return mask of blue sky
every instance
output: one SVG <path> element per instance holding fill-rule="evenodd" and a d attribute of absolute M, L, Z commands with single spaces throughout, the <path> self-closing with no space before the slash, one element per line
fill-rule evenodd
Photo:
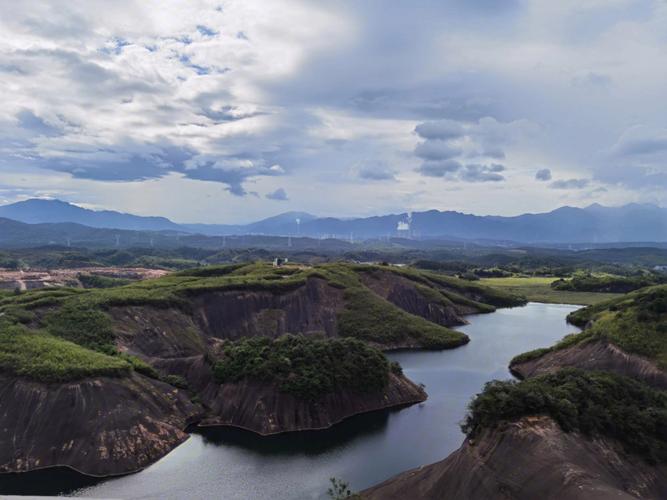
<path fill-rule="evenodd" d="M 612 205 L 633 202 L 663 203 L 667 189 L 667 124 L 663 110 L 667 94 L 667 2 L 636 0 L 522 1 L 462 0 L 401 2 L 370 1 L 118 1 L 25 2 L 0 4 L 0 204 L 32 197 L 56 197 L 90 207 L 169 216 L 177 221 L 245 222 L 287 210 L 306 210 L 319 215 L 360 216 L 407 210 L 451 209 L 482 214 L 511 214 L 549 210 L 565 204 L 582 206 L 595 202 Z"/>

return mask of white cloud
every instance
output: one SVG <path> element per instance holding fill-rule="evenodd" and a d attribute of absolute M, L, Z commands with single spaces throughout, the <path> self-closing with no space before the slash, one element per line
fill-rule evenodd
<path fill-rule="evenodd" d="M 664 199 L 667 189 L 664 114 L 657 104 L 667 100 L 664 30 L 667 20 L 667 4 L 658 0 L 625 0 L 581 2 L 432 2 L 417 8 L 410 4 L 346 1 L 329 4 L 307 0 L 117 1 L 112 6 L 100 0 L 62 2 L 27 1 L 0 4 L 0 170 L 5 200 L 30 194 L 31 186 L 20 180 L 20 172 L 30 172 L 34 194 L 59 193 L 70 200 L 117 209 L 146 209 L 118 195 L 119 187 L 145 186 L 154 191 L 155 212 L 191 214 L 176 218 L 193 220 L 199 217 L 237 219 L 253 214 L 270 215 L 276 204 L 265 197 L 243 197 L 248 192 L 271 193 L 284 189 L 293 208 L 347 215 L 413 207 L 512 212 L 557 206 L 565 196 L 583 196 L 587 189 L 548 189 L 549 183 L 535 184 L 535 165 L 550 165 L 563 177 L 552 184 L 589 181 L 608 190 L 591 193 L 601 200 L 616 202 Z M 178 184 L 193 193 L 217 193 L 213 196 L 192 196 L 191 204 L 174 203 L 175 196 L 158 196 L 158 192 L 179 193 Z M 333 198 L 313 196 L 308 186 L 318 186 Z M 493 171 L 501 161 L 505 170 Z"/>

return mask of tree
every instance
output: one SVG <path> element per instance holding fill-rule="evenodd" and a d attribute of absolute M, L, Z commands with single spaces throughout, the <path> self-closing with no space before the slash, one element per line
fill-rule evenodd
<path fill-rule="evenodd" d="M 340 479 L 334 478 L 336 477 L 330 477 L 331 486 L 329 489 L 328 487 L 327 493 L 332 500 L 347 500 L 352 496 L 352 492 L 349 487 L 348 483 Z"/>

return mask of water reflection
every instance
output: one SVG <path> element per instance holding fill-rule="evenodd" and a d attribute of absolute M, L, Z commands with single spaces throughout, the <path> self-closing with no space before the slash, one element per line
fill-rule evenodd
<path fill-rule="evenodd" d="M 261 455 L 290 456 L 299 455 L 316 456 L 331 452 L 345 447 L 352 441 L 360 437 L 369 437 L 385 432 L 389 419 L 390 414 L 400 409 L 382 410 L 356 416 L 345 420 L 329 429 L 317 431 L 293 432 L 267 436 L 261 436 L 247 430 L 229 427 L 195 427 L 191 431 L 202 436 L 204 444 L 242 448 L 248 452 Z"/>
<path fill-rule="evenodd" d="M 86 476 L 66 467 L 55 468 L 29 472 L 18 474 L 0 474 L 0 494 L 13 495 L 34 495 L 41 496 L 66 494 L 79 489 L 93 486 L 106 480 L 102 478 L 95 478 Z"/>

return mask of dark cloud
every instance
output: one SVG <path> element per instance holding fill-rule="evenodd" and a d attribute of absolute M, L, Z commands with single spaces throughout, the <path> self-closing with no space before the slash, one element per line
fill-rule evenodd
<path fill-rule="evenodd" d="M 277 201 L 286 201 L 289 199 L 286 192 L 283 188 L 279 188 L 274 191 L 265 195 L 266 198 L 269 199 Z"/>
<path fill-rule="evenodd" d="M 421 166 L 416 170 L 423 175 L 429 177 L 445 177 L 454 173 L 462 169 L 462 164 L 455 160 L 445 160 L 443 161 L 426 161 L 421 164 Z"/>
<path fill-rule="evenodd" d="M 236 107 L 231 105 L 224 105 L 217 109 L 205 108 L 202 109 L 200 114 L 210 119 L 216 124 L 237 121 L 252 117 L 266 115 L 267 113 L 258 111 L 252 112 L 243 112 Z"/>
<path fill-rule="evenodd" d="M 617 156 L 622 157 L 626 157 L 644 155 L 649 155 L 657 153 L 667 152 L 667 134 L 661 136 L 657 135 L 653 136 L 638 136 L 625 138 L 617 144 L 614 151 Z"/>
<path fill-rule="evenodd" d="M 468 182 L 495 182 L 504 181 L 505 177 L 500 173 L 506 170 L 504 166 L 500 164 L 483 165 L 477 164 L 467 164 L 459 175 L 460 180 Z"/>
<path fill-rule="evenodd" d="M 550 188 L 555 189 L 565 190 L 570 189 L 583 189 L 589 186 L 591 180 L 587 179 L 580 179 L 572 178 L 574 179 L 561 180 L 557 180 L 552 182 L 549 186 Z"/>
<path fill-rule="evenodd" d="M 459 138 L 464 135 L 464 128 L 460 123 L 449 120 L 443 120 L 439 121 L 435 121 L 422 123 L 416 126 L 415 131 L 422 139 L 434 139 L 447 140 Z"/>
<path fill-rule="evenodd" d="M 243 164 L 239 166 L 239 160 L 246 160 L 239 157 L 230 157 L 211 161 L 206 158 L 202 159 L 194 158 L 188 164 L 187 169 L 180 171 L 187 177 L 191 179 L 218 182 L 226 184 L 229 192 L 237 196 L 244 196 L 248 194 L 243 185 L 246 180 L 254 177 L 263 176 L 278 176 L 284 174 L 283 169 L 277 165 L 267 166 L 263 160 L 259 159 L 252 161 L 247 161 Z"/>
<path fill-rule="evenodd" d="M 461 149 L 450 145 L 443 141 L 437 140 L 428 140 L 418 144 L 415 148 L 415 155 L 425 160 L 444 160 L 453 158 L 460 155 L 462 153 Z"/>
<path fill-rule="evenodd" d="M 360 168 L 358 174 L 358 178 L 375 181 L 395 180 L 395 173 L 393 170 L 382 164 L 372 164 L 370 165 L 366 165 Z"/>
<path fill-rule="evenodd" d="M 607 183 L 616 184 L 634 189 L 657 188 L 667 188 L 667 129 L 658 129 L 645 126 L 634 126 L 624 132 L 610 150 L 605 162 L 597 167 L 594 172 L 595 179 Z"/>
<path fill-rule="evenodd" d="M 498 160 L 502 160 L 506 158 L 505 152 L 499 147 L 495 146 L 497 147 L 490 147 L 484 150 L 483 152 L 483 156 L 494 159 Z"/>
<path fill-rule="evenodd" d="M 552 175 L 551 170 L 547 168 L 543 168 L 543 169 L 538 170 L 535 175 L 535 179 L 539 181 L 549 181 L 552 179 Z"/>

